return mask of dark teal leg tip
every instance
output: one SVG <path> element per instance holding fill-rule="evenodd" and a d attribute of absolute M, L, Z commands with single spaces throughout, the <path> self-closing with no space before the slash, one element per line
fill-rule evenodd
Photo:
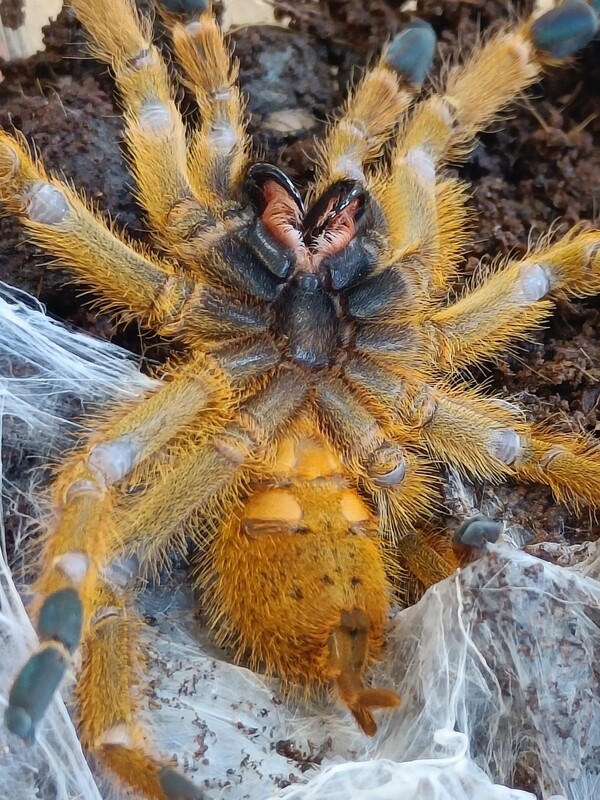
<path fill-rule="evenodd" d="M 35 726 L 33 721 L 27 712 L 23 708 L 9 706 L 5 711 L 4 720 L 6 726 L 9 731 L 22 739 L 31 743 L 35 737 Z"/>
<path fill-rule="evenodd" d="M 162 789 L 168 800 L 206 800 L 206 795 L 199 787 L 175 770 L 170 768 L 163 768 L 159 774 L 159 781 Z"/>
<path fill-rule="evenodd" d="M 174 13 L 192 16 L 206 12 L 209 8 L 209 4 L 208 0 L 156 0 L 157 4 Z"/>
<path fill-rule="evenodd" d="M 427 23 L 421 20 L 415 20 L 403 29 L 389 44 L 383 54 L 383 61 L 403 78 L 414 84 L 418 85 L 423 82 L 431 66 L 435 52 L 436 44 L 436 36 L 432 27 Z"/>
<path fill-rule="evenodd" d="M 42 718 L 65 674 L 67 667 L 67 662 L 60 651 L 51 646 L 33 655 L 25 665 L 15 680 L 9 695 L 9 704 L 5 714 L 5 723 L 10 731 L 27 740 L 32 741 L 35 735 L 35 727 Z"/>
<path fill-rule="evenodd" d="M 456 542 L 461 545 L 469 547 L 478 548 L 484 547 L 487 543 L 495 543 L 499 538 L 503 530 L 503 523 L 495 521 L 488 517 L 483 515 L 478 515 L 464 521 L 457 529 L 454 537 Z"/>
<path fill-rule="evenodd" d="M 597 7 L 600 3 L 594 3 L 594 9 L 584 0 L 564 0 L 564 2 L 541 16 L 531 25 L 531 36 L 534 46 L 543 54 L 552 58 L 561 59 L 567 58 L 589 43 L 595 36 L 598 30 L 598 20 Z"/>
<path fill-rule="evenodd" d="M 37 627 L 39 635 L 42 640 L 57 640 L 71 652 L 75 650 L 80 642 L 83 623 L 83 607 L 77 591 L 73 589 L 67 588 L 49 595 L 43 605 L 40 613 Z"/>

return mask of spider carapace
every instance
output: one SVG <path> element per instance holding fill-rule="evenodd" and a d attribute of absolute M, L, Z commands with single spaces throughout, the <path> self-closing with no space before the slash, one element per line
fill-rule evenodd
<path fill-rule="evenodd" d="M 498 265 L 456 300 L 450 299 L 471 227 L 464 186 L 444 168 L 467 154 L 475 136 L 551 64 L 566 60 L 597 33 L 597 3 L 571 0 L 497 32 L 447 72 L 440 93 L 420 91 L 433 58 L 436 39 L 430 26 L 416 19 L 395 37 L 353 91 L 340 117 L 328 128 L 306 202 L 279 168 L 252 163 L 235 67 L 213 13 L 201 2 L 168 2 L 160 7 L 183 82 L 198 103 L 199 123 L 188 130 L 176 103 L 166 62 L 152 40 L 150 24 L 129 0 L 73 0 L 75 11 L 92 36 L 95 54 L 112 66 L 124 106 L 129 160 L 152 237 L 152 249 L 129 239 L 104 222 L 68 184 L 47 175 L 22 138 L 0 133 L 0 198 L 4 208 L 20 217 L 31 238 L 98 295 L 103 306 L 178 343 L 178 354 L 161 369 L 159 387 L 106 411 L 91 435 L 57 470 L 37 585 L 37 628 L 42 642 L 14 681 L 5 718 L 10 731 L 30 739 L 80 644 L 83 661 L 76 688 L 82 742 L 124 782 L 149 798 L 203 797 L 203 791 L 155 757 L 138 720 L 133 685 L 137 682 L 135 597 L 111 584 L 109 564 L 133 552 L 151 570 L 192 541 L 200 555 L 194 574 L 215 638 L 252 667 L 276 674 L 291 688 L 334 688 L 366 734 L 377 730 L 372 709 L 398 706 L 395 690 L 368 686 L 368 667 L 384 656 L 385 627 L 393 591 L 437 581 L 452 572 L 458 556 L 432 522 L 439 496 L 438 464 L 445 463 L 472 479 L 538 481 L 551 485 L 557 499 L 578 506 L 600 503 L 600 457 L 590 436 L 569 436 L 526 422 L 517 407 L 462 380 L 469 366 L 499 355 L 547 317 L 557 296 L 587 296 L 600 290 L 600 231 L 578 228 L 559 241 L 534 248 L 523 258 Z M 462 529 L 464 544 L 490 534 L 485 522 Z"/>

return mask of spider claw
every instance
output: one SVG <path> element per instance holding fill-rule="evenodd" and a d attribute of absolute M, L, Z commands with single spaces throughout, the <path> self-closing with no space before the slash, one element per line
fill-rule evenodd
<path fill-rule="evenodd" d="M 168 11 L 177 14 L 184 14 L 190 16 L 196 15 L 207 12 L 209 10 L 210 4 L 209 0 L 155 0 L 158 5 L 163 7 Z"/>
<path fill-rule="evenodd" d="M 168 800 L 206 800 L 206 795 L 199 787 L 174 769 L 170 768 L 163 768 L 159 775 L 159 779 L 160 785 Z"/>
<path fill-rule="evenodd" d="M 7 728 L 13 733 L 29 742 L 35 739 L 35 727 L 43 717 L 67 669 L 67 661 L 63 652 L 55 647 L 50 646 L 33 655 L 24 666 L 15 681 L 9 695 L 9 703 L 4 717 Z"/>
<path fill-rule="evenodd" d="M 401 76 L 413 84 L 419 85 L 423 82 L 432 64 L 436 46 L 436 36 L 432 26 L 420 19 L 416 19 L 404 28 L 389 44 L 383 54 L 383 61 Z"/>
<path fill-rule="evenodd" d="M 531 25 L 531 36 L 534 46 L 545 55 L 557 59 L 563 59 L 573 54 L 592 40 L 598 31 L 600 3 L 596 0 L 592 7 L 584 0 L 565 0 L 562 4 L 552 9 L 541 16 Z"/>
<path fill-rule="evenodd" d="M 454 538 L 457 544 L 473 548 L 481 548 L 490 543 L 496 543 L 502 532 L 504 527 L 502 522 L 495 521 L 484 515 L 477 515 L 466 520 L 459 526 L 455 532 Z"/>
<path fill-rule="evenodd" d="M 68 662 L 68 653 L 74 652 L 80 642 L 83 622 L 83 610 L 80 598 L 76 590 L 71 588 L 67 588 L 55 592 L 46 599 L 40 612 L 38 624 L 38 632 L 41 640 L 50 644 L 32 656 L 25 665 L 16 679 L 9 696 L 9 704 L 5 714 L 5 723 L 10 731 L 31 743 L 35 737 L 35 727 L 44 715 L 66 671 Z"/>

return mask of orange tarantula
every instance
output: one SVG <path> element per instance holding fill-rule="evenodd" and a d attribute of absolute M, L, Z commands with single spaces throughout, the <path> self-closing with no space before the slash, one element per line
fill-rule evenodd
<path fill-rule="evenodd" d="M 82 647 L 82 666 L 77 686 L 82 742 L 127 784 L 149 799 L 203 798 L 202 790 L 152 755 L 136 716 L 136 621 L 127 596 L 111 583 L 107 567 L 113 559 L 132 552 L 151 568 L 191 539 L 202 554 L 194 579 L 204 590 L 207 614 L 218 641 L 252 666 L 280 676 L 289 686 L 333 687 L 367 735 L 377 730 L 372 710 L 400 704 L 393 689 L 368 687 L 367 670 L 381 656 L 392 592 L 404 572 L 424 586 L 449 575 L 458 561 L 451 546 L 428 529 L 437 497 L 435 464 L 443 462 L 476 479 L 538 481 L 549 485 L 560 502 L 600 503 L 600 455 L 588 438 L 567 437 L 526 423 L 517 408 L 459 381 L 459 371 L 498 354 L 549 316 L 555 298 L 588 295 L 600 291 L 600 231 L 578 230 L 490 273 L 453 303 L 447 300 L 467 234 L 466 191 L 443 167 L 467 153 L 475 135 L 550 65 L 568 58 L 597 33 L 597 3 L 569 0 L 496 34 L 447 74 L 443 91 L 416 100 L 435 51 L 432 28 L 417 19 L 388 44 L 325 136 L 315 182 L 304 200 L 287 177 L 272 165 L 252 162 L 234 64 L 214 16 L 202 0 L 162 3 L 183 82 L 197 99 L 202 122 L 186 131 L 165 64 L 132 0 L 72 0 L 76 13 L 91 34 L 96 54 L 112 66 L 123 99 L 131 166 L 156 247 L 152 252 L 108 226 L 73 189 L 46 174 L 20 137 L 0 133 L 0 197 L 4 208 L 20 216 L 31 238 L 125 319 L 135 318 L 186 352 L 165 365 L 161 387 L 108 411 L 93 435 L 58 469 L 37 589 L 39 646 L 13 683 L 5 720 L 11 732 L 31 739 L 77 648 Z M 495 525 L 482 520 L 459 529 L 459 544 L 471 544 L 497 533 Z"/>

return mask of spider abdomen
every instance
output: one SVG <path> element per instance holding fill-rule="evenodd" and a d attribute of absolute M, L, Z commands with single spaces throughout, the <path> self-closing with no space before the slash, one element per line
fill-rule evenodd
<path fill-rule="evenodd" d="M 299 685 L 307 689 L 337 684 L 338 692 L 365 732 L 372 734 L 377 729 L 369 708 L 398 706 L 399 698 L 391 691 L 364 688 L 362 681 L 365 671 L 381 654 L 390 601 L 390 589 L 380 542 L 376 535 L 376 520 L 354 488 L 349 487 L 340 462 L 323 438 L 313 430 L 281 442 L 272 479 L 260 483 L 224 523 L 212 544 L 208 571 L 213 585 L 208 597 L 209 613 L 221 644 L 234 645 L 239 658 L 249 655 L 252 666 L 280 676 L 286 684 Z"/>

